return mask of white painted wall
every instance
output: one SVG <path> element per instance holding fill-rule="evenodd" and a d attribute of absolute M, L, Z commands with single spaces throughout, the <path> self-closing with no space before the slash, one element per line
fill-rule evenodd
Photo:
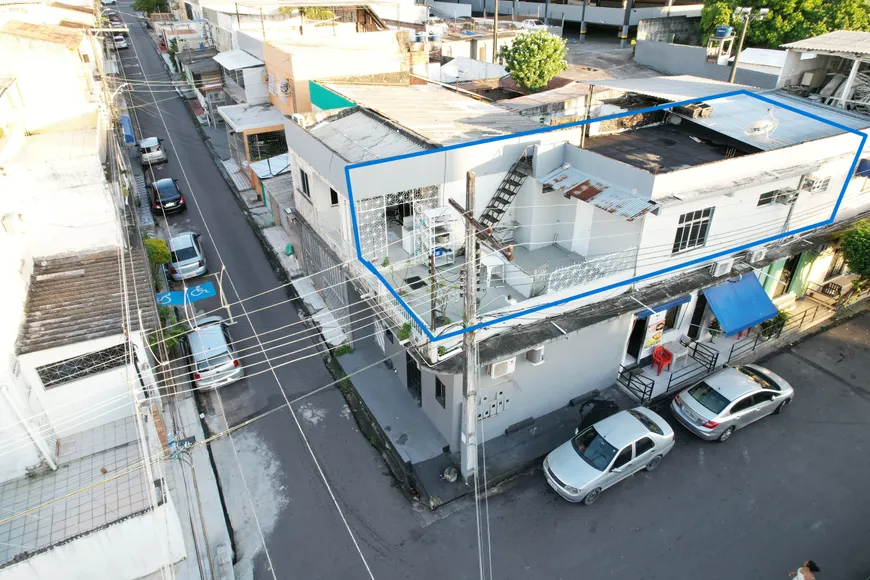
<path fill-rule="evenodd" d="M 32 389 L 43 408 L 58 436 L 78 432 L 133 415 L 133 407 L 128 388 L 141 389 L 135 370 L 132 365 L 123 365 L 104 372 L 87 376 L 77 381 L 72 381 L 45 388 L 36 371 L 38 367 L 103 349 L 123 342 L 123 337 L 118 335 L 25 354 L 19 356 L 22 378 Z"/>
<path fill-rule="evenodd" d="M 429 10 L 428 6 L 416 4 L 414 0 L 399 0 L 398 2 L 387 4 L 370 4 L 371 9 L 382 19 L 395 20 L 403 22 L 416 23 L 425 23 L 428 18 Z"/>
<path fill-rule="evenodd" d="M 426 5 L 439 11 L 446 17 L 454 18 L 471 17 L 472 14 L 471 5 L 469 4 L 457 2 L 443 2 L 435 0 L 426 0 Z"/>
<path fill-rule="evenodd" d="M 482 431 L 485 441 L 501 435 L 507 427 L 528 417 L 539 417 L 566 405 L 573 398 L 595 389 L 604 389 L 614 384 L 617 370 L 622 361 L 625 345 L 634 318 L 633 314 L 626 314 L 584 329 L 567 337 L 554 340 L 545 345 L 545 363 L 535 367 L 524 358 L 524 351 L 518 354 L 514 374 L 498 379 L 489 378 L 486 367 L 481 369 L 481 381 L 478 387 L 478 404 L 480 409 L 484 404 L 483 398 L 487 396 L 487 403 L 498 400 L 498 394 L 502 392 L 502 399 L 509 402 L 506 409 L 495 416 L 483 420 Z M 450 443 L 452 451 L 459 450 L 460 416 L 462 401 L 461 376 L 440 376 L 447 389 L 446 409 L 435 400 L 434 375 L 424 372 L 422 390 L 423 410 Z"/>
<path fill-rule="evenodd" d="M 22 477 L 26 474 L 26 469 L 39 464 L 42 458 L 23 421 L 27 421 L 27 425 L 38 435 L 43 432 L 35 421 L 27 420 L 40 411 L 30 406 L 26 397 L 26 389 L 9 373 L 4 372 L 0 384 L 0 448 L 3 454 L 3 459 L 0 463 L 0 482 Z M 17 415 L 9 404 L 4 393 L 3 388 L 9 393 L 22 416 Z"/>
<path fill-rule="evenodd" d="M 245 84 L 245 90 L 246 102 L 249 104 L 259 104 L 269 102 L 268 84 L 263 79 L 265 67 L 254 67 L 243 70 L 243 76 Z"/>
<path fill-rule="evenodd" d="M 173 564 L 187 557 L 182 528 L 173 502 L 167 494 L 168 501 L 155 509 L 110 525 L 38 554 L 22 562 L 0 569 L 0 580 L 22 580 L 103 578 L 117 580 L 135 580 L 159 571 L 165 564 Z"/>

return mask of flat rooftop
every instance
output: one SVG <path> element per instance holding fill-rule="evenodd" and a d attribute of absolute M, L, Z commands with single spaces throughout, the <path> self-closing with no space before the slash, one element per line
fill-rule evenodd
<path fill-rule="evenodd" d="M 218 112 L 234 132 L 241 132 L 247 130 L 278 126 L 283 126 L 284 114 L 269 102 L 262 104 L 243 104 L 223 106 L 218 107 Z"/>
<path fill-rule="evenodd" d="M 610 158 L 656 174 L 713 162 L 725 159 L 726 148 L 716 146 L 697 140 L 681 129 L 672 125 L 666 124 L 646 127 L 615 134 L 590 137 L 586 143 L 586 149 L 590 150 Z"/>
<path fill-rule="evenodd" d="M 427 148 L 419 141 L 403 133 L 374 115 L 361 109 L 357 109 L 350 114 L 339 113 L 338 115 L 328 118 L 308 129 L 310 133 L 337 154 L 350 163 L 362 162 L 421 151 Z"/>
<path fill-rule="evenodd" d="M 430 85 L 390 86 L 383 85 L 327 84 L 327 88 L 362 106 L 374 111 L 427 140 L 437 145 L 449 145 L 543 128 L 542 124 L 501 108 L 438 86 Z"/>

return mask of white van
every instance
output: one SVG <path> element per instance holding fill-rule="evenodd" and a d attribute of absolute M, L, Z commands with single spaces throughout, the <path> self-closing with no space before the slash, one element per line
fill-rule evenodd
<path fill-rule="evenodd" d="M 139 143 L 140 161 L 143 166 L 166 162 L 167 158 L 162 146 L 162 139 L 151 137 L 141 140 Z"/>

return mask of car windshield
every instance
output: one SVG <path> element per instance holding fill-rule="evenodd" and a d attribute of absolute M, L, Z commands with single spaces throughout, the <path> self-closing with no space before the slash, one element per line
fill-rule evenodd
<path fill-rule="evenodd" d="M 706 408 L 717 415 L 723 411 L 730 401 L 704 381 L 688 390 L 689 395 Z"/>
<path fill-rule="evenodd" d="M 171 252 L 172 262 L 177 263 L 186 261 L 194 259 L 198 257 L 196 250 L 192 247 L 179 248 Z"/>
<path fill-rule="evenodd" d="M 161 199 L 169 199 L 178 198 L 180 195 L 178 191 L 173 182 L 169 181 L 169 182 L 157 184 L 157 188 L 158 192 Z"/>
<path fill-rule="evenodd" d="M 223 353 L 204 360 L 198 361 L 196 366 L 198 372 L 205 372 L 219 367 L 229 363 L 231 359 L 228 353 Z"/>
<path fill-rule="evenodd" d="M 737 370 L 752 380 L 763 388 L 779 390 L 779 386 L 764 375 L 753 369 L 748 367 L 739 366 L 735 368 Z"/>
<path fill-rule="evenodd" d="M 573 437 L 572 444 L 576 452 L 591 466 L 600 471 L 604 471 L 609 465 L 618 450 L 611 445 L 592 427 Z"/>
<path fill-rule="evenodd" d="M 638 411 L 634 410 L 630 410 L 627 412 L 639 421 L 650 431 L 659 435 L 663 435 L 662 429 L 651 419 L 642 413 Z"/>

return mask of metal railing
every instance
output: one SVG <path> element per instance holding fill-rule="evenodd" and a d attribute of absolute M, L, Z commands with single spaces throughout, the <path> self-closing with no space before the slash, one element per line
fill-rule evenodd
<path fill-rule="evenodd" d="M 635 397 L 636 397 L 641 405 L 645 405 L 649 403 L 652 397 L 655 382 L 653 379 L 643 376 L 638 369 L 629 369 L 620 364 L 617 381 L 622 385 Z"/>
<path fill-rule="evenodd" d="M 703 343 L 695 342 L 689 348 L 689 356 L 694 362 L 688 366 L 672 373 L 669 378 L 666 392 L 671 392 L 699 379 L 713 372 L 718 361 L 719 353 L 717 350 Z"/>
<path fill-rule="evenodd" d="M 738 359 L 756 350 L 758 346 L 767 342 L 776 340 L 796 332 L 801 332 L 810 326 L 819 318 L 831 313 L 831 310 L 817 303 L 814 306 L 796 315 L 783 320 L 773 325 L 762 326 L 754 337 L 739 341 L 731 347 L 727 363 Z"/>

